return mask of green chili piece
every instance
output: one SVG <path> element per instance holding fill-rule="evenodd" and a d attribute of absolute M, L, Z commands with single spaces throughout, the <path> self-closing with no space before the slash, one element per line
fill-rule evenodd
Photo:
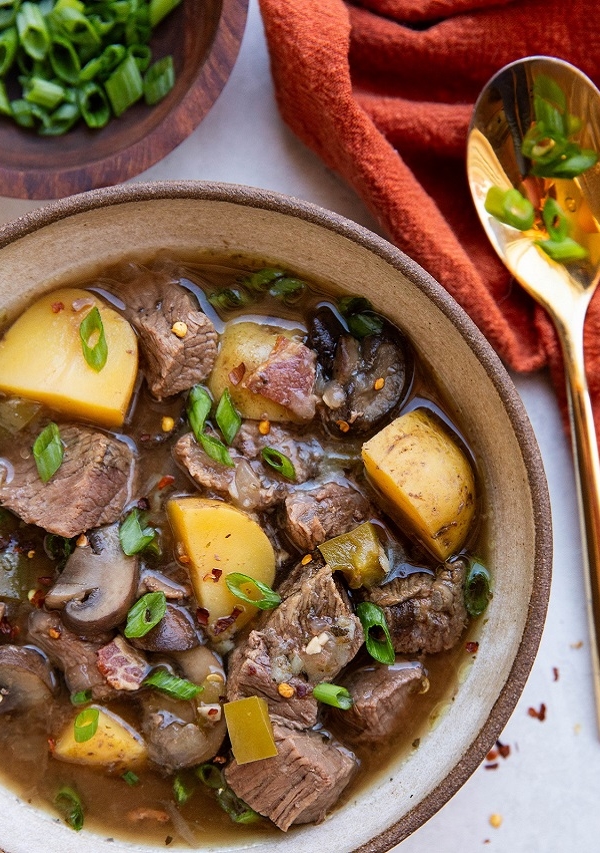
<path fill-rule="evenodd" d="M 157 669 L 143 680 L 143 685 L 155 687 L 173 698 L 188 700 L 193 698 L 203 690 L 202 686 L 197 685 L 187 680 L 171 674 L 163 669 Z"/>
<path fill-rule="evenodd" d="M 164 98 L 173 88 L 175 83 L 175 74 L 173 58 L 170 54 L 154 62 L 146 71 L 143 78 L 144 96 L 145 102 L 149 105 L 154 105 Z"/>
<path fill-rule="evenodd" d="M 370 602 L 365 601 L 358 604 L 356 608 L 356 613 L 362 625 L 365 636 L 365 644 L 368 652 L 378 662 L 389 665 L 395 662 L 395 653 L 384 613 L 381 607 Z"/>
<path fill-rule="evenodd" d="M 63 814 L 67 824 L 76 831 L 80 831 L 83 827 L 84 823 L 84 814 L 82 802 L 74 789 L 68 786 L 60 788 L 55 798 L 55 804 Z"/>
<path fill-rule="evenodd" d="M 226 388 L 221 397 L 215 413 L 215 419 L 228 445 L 232 444 L 241 426 L 242 419 L 239 413 L 234 407 L 229 390 Z"/>
<path fill-rule="evenodd" d="M 312 693 L 316 700 L 342 710 L 349 710 L 353 704 L 352 696 L 346 688 L 331 683 L 323 682 L 314 687 Z"/>
<path fill-rule="evenodd" d="M 76 717 L 74 723 L 74 738 L 77 743 L 82 743 L 91 739 L 97 731 L 99 719 L 99 709 L 94 707 L 82 710 Z"/>
<path fill-rule="evenodd" d="M 289 480 L 295 480 L 296 474 L 294 466 L 291 460 L 277 449 L 267 446 L 262 449 L 261 454 L 264 461 L 282 476 Z"/>
<path fill-rule="evenodd" d="M 127 620 L 124 632 L 125 637 L 130 638 L 139 638 L 144 636 L 161 621 L 166 612 L 166 597 L 163 591 L 158 591 L 145 594 L 131 607 L 127 615 Z"/>
<path fill-rule="evenodd" d="M 281 599 L 280 595 L 267 585 L 245 574 L 238 572 L 231 572 L 225 577 L 226 585 L 231 593 L 242 600 L 262 610 L 271 609 L 276 607 L 281 603 Z M 259 593 L 259 597 L 253 597 L 243 590 L 243 586 L 248 586 L 254 591 Z"/>
<path fill-rule="evenodd" d="M 50 422 L 37 437 L 33 445 L 33 455 L 39 476 L 44 483 L 48 482 L 61 466 L 64 454 L 64 446 L 60 436 L 60 432 L 56 423 Z"/>

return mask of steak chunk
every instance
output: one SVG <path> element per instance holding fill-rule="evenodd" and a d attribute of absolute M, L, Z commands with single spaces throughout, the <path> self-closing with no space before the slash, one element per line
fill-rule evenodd
<path fill-rule="evenodd" d="M 442 564 L 434 575 L 416 572 L 405 577 L 400 577 L 371 590 L 368 599 L 384 609 L 394 648 L 397 653 L 411 654 L 420 652 L 433 653 L 452 648 L 458 641 L 465 627 L 467 620 L 463 589 L 466 575 L 466 563 L 462 558 Z"/>
<path fill-rule="evenodd" d="M 301 342 L 282 335 L 278 338 L 266 361 L 261 364 L 251 373 L 245 375 L 242 384 L 251 391 L 283 406 L 301 420 L 308 421 L 315 417 L 317 399 L 313 392 L 316 375 L 316 353 Z"/>
<path fill-rule="evenodd" d="M 318 732 L 299 732 L 276 722 L 274 726 L 274 737 L 279 752 L 277 756 L 241 765 L 234 761 L 225 769 L 225 776 L 233 791 L 254 810 L 270 819 L 283 831 L 287 831 L 291 825 L 322 821 L 353 776 L 357 765 L 355 757 L 352 753 L 328 740 Z"/>
<path fill-rule="evenodd" d="M 373 515 L 369 501 L 357 490 L 349 486 L 334 482 L 329 482 L 311 490 L 291 492 L 285 499 L 285 513 L 283 517 L 283 526 L 293 543 L 301 550 L 311 551 L 327 540 L 349 531 Z"/>
<path fill-rule="evenodd" d="M 131 288 L 126 311 L 126 316 L 139 335 L 142 355 L 142 367 L 149 389 L 156 398 L 161 399 L 181 392 L 206 379 L 216 361 L 218 336 L 212 322 L 199 308 L 193 295 L 176 282 L 157 275 L 147 273 L 135 288 Z"/>
<path fill-rule="evenodd" d="M 387 740 L 401 729 L 404 724 L 408 725 L 417 712 L 416 699 L 428 690 L 428 681 L 423 665 L 417 661 L 399 661 L 389 666 L 376 664 L 364 666 L 354 671 L 339 682 L 352 695 L 353 705 L 349 710 L 331 709 L 328 717 L 344 742 L 351 744 L 374 744 Z"/>
<path fill-rule="evenodd" d="M 0 485 L 0 505 L 7 507 L 27 523 L 35 524 L 54 534 L 70 538 L 90 529 L 117 521 L 130 497 L 134 466 L 133 452 L 127 444 L 93 428 L 67 424 L 60 426 L 60 437 L 64 447 L 64 456 L 60 468 L 48 482 L 44 483 L 39 476 L 31 449 L 35 436 L 23 434 L 26 444 L 16 441 L 6 455 L 14 470 L 14 477 L 5 479 Z"/>
<path fill-rule="evenodd" d="M 121 635 L 117 635 L 111 642 L 97 650 L 97 666 L 99 671 L 105 679 L 115 690 L 124 691 L 138 691 L 144 679 L 150 670 L 150 666 L 142 654 L 132 647 Z"/>

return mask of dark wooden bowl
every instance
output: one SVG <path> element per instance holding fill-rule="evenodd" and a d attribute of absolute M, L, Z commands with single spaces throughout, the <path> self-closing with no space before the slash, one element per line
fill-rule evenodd
<path fill-rule="evenodd" d="M 18 198 L 51 199 L 122 182 L 149 168 L 184 140 L 195 128 L 207 113 L 225 85 L 237 57 L 247 18 L 248 0 L 186 0 L 156 28 L 151 44 L 157 58 L 169 53 L 173 55 L 176 73 L 175 86 L 166 98 L 153 108 L 139 102 L 117 119 L 112 119 L 104 129 L 93 131 L 79 125 L 61 137 L 40 137 L 36 133 L 20 128 L 10 120 L 0 119 L 0 195 Z"/>

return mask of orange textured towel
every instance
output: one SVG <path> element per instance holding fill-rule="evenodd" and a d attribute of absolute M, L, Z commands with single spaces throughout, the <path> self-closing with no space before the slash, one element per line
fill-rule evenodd
<path fill-rule="evenodd" d="M 553 55 L 572 62 L 600 84 L 600 7 L 597 0 L 415 0 L 365 0 L 347 3 L 342 0 L 260 0 L 278 103 L 283 118 L 301 140 L 350 183 L 387 232 L 390 240 L 428 270 L 462 305 L 508 365 L 516 371 L 530 371 L 549 364 L 561 405 L 566 412 L 562 359 L 554 331 L 544 312 L 512 281 L 488 243 L 473 206 L 465 175 L 466 136 L 473 105 L 482 86 L 505 64 L 531 54 Z M 598 433 L 600 429 L 600 293 L 589 308 L 585 338 L 587 371 Z"/>

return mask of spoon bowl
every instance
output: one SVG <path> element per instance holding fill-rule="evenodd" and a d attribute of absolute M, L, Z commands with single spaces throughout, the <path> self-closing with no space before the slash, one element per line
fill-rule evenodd
<path fill-rule="evenodd" d="M 600 279 L 600 159 L 580 171 L 569 169 L 570 158 L 582 152 L 600 152 L 600 92 L 587 76 L 564 60 L 541 56 L 522 59 L 503 68 L 490 80 L 477 99 L 469 131 L 467 149 L 467 174 L 475 206 L 489 239 L 510 273 L 533 298 L 546 309 L 556 328 L 563 355 L 580 511 L 593 678 L 598 722 L 600 730 L 600 471 L 597 442 L 584 365 L 583 332 L 586 311 Z M 508 224 L 492 212 L 488 194 L 493 186 L 498 197 L 514 189 L 534 208 L 533 221 Z M 577 258 L 567 253 L 560 260 L 548 252 L 566 237 L 577 244 Z M 552 147 L 563 152 L 554 159 Z M 555 133 L 557 122 L 563 130 Z"/>

